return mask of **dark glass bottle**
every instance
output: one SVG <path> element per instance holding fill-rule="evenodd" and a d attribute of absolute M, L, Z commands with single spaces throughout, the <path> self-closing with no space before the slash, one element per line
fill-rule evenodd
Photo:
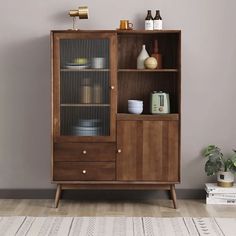
<path fill-rule="evenodd" d="M 154 27 L 153 25 L 154 30 L 161 30 L 162 28 L 162 18 L 160 14 L 160 10 L 156 10 L 156 14 L 154 18 Z"/>
<path fill-rule="evenodd" d="M 160 14 L 160 10 L 156 10 L 156 14 L 154 18 L 154 20 L 162 20 L 162 18 Z"/>
<path fill-rule="evenodd" d="M 147 13 L 147 15 L 145 19 L 145 30 L 153 30 L 153 19 L 152 15 L 151 10 L 148 10 Z"/>
<path fill-rule="evenodd" d="M 154 46 L 152 55 L 151 56 L 155 58 L 156 58 L 157 62 L 157 69 L 161 69 L 162 67 L 162 56 L 159 52 L 159 49 L 158 40 L 155 40 L 154 42 Z"/>
<path fill-rule="evenodd" d="M 148 9 L 147 14 L 147 15 L 145 19 L 146 20 L 153 20 L 152 14 L 150 9 L 149 11 Z"/>

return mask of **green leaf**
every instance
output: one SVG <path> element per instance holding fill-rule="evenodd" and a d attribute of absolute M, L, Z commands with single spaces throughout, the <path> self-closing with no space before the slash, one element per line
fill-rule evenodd
<path fill-rule="evenodd" d="M 204 157 L 205 155 L 206 157 L 210 155 L 211 153 L 212 155 L 212 153 L 216 148 L 216 146 L 214 145 L 210 145 L 205 149 L 204 153 Z"/>
<path fill-rule="evenodd" d="M 209 145 L 205 150 L 203 154 L 205 157 L 212 158 L 222 158 L 223 154 L 221 152 L 220 148 L 216 147 L 218 146 L 213 145 Z"/>
<path fill-rule="evenodd" d="M 208 160 L 205 165 L 205 171 L 209 177 L 210 176 L 215 175 L 217 172 L 221 170 L 223 165 L 221 161 L 218 160 L 213 162 L 209 160 Z"/>
<path fill-rule="evenodd" d="M 231 160 L 234 166 L 236 167 L 236 153 L 232 155 L 234 156 L 231 157 Z"/>

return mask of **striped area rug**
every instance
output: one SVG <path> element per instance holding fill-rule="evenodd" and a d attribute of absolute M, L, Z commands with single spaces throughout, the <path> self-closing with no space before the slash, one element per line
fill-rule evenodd
<path fill-rule="evenodd" d="M 0 217 L 0 236 L 11 236 L 15 235 L 20 236 L 69 236 L 160 236 L 236 236 L 236 231 L 235 227 L 236 223 L 236 218 L 162 218 L 140 217 L 25 217 L 22 216 L 18 217 Z"/>

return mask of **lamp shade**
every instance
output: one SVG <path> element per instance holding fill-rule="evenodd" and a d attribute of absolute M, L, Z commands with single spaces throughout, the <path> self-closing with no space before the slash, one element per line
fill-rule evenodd
<path fill-rule="evenodd" d="M 70 10 L 69 13 L 70 16 L 73 17 L 79 17 L 79 19 L 88 19 L 89 15 L 89 11 L 87 6 L 80 6 L 82 7 L 78 7 L 78 9 L 74 10 Z"/>

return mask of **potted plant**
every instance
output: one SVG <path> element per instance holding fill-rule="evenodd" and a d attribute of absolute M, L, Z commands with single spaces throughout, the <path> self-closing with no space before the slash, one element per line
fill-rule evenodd
<path fill-rule="evenodd" d="M 223 155 L 220 148 L 214 145 L 209 145 L 204 151 L 203 155 L 208 159 L 205 164 L 205 171 L 209 177 L 210 176 L 217 175 L 217 182 L 218 186 L 225 187 L 229 187 L 233 186 L 234 182 L 234 175 L 236 172 L 236 150 L 232 150 L 235 152 L 232 155 L 227 158 Z"/>

